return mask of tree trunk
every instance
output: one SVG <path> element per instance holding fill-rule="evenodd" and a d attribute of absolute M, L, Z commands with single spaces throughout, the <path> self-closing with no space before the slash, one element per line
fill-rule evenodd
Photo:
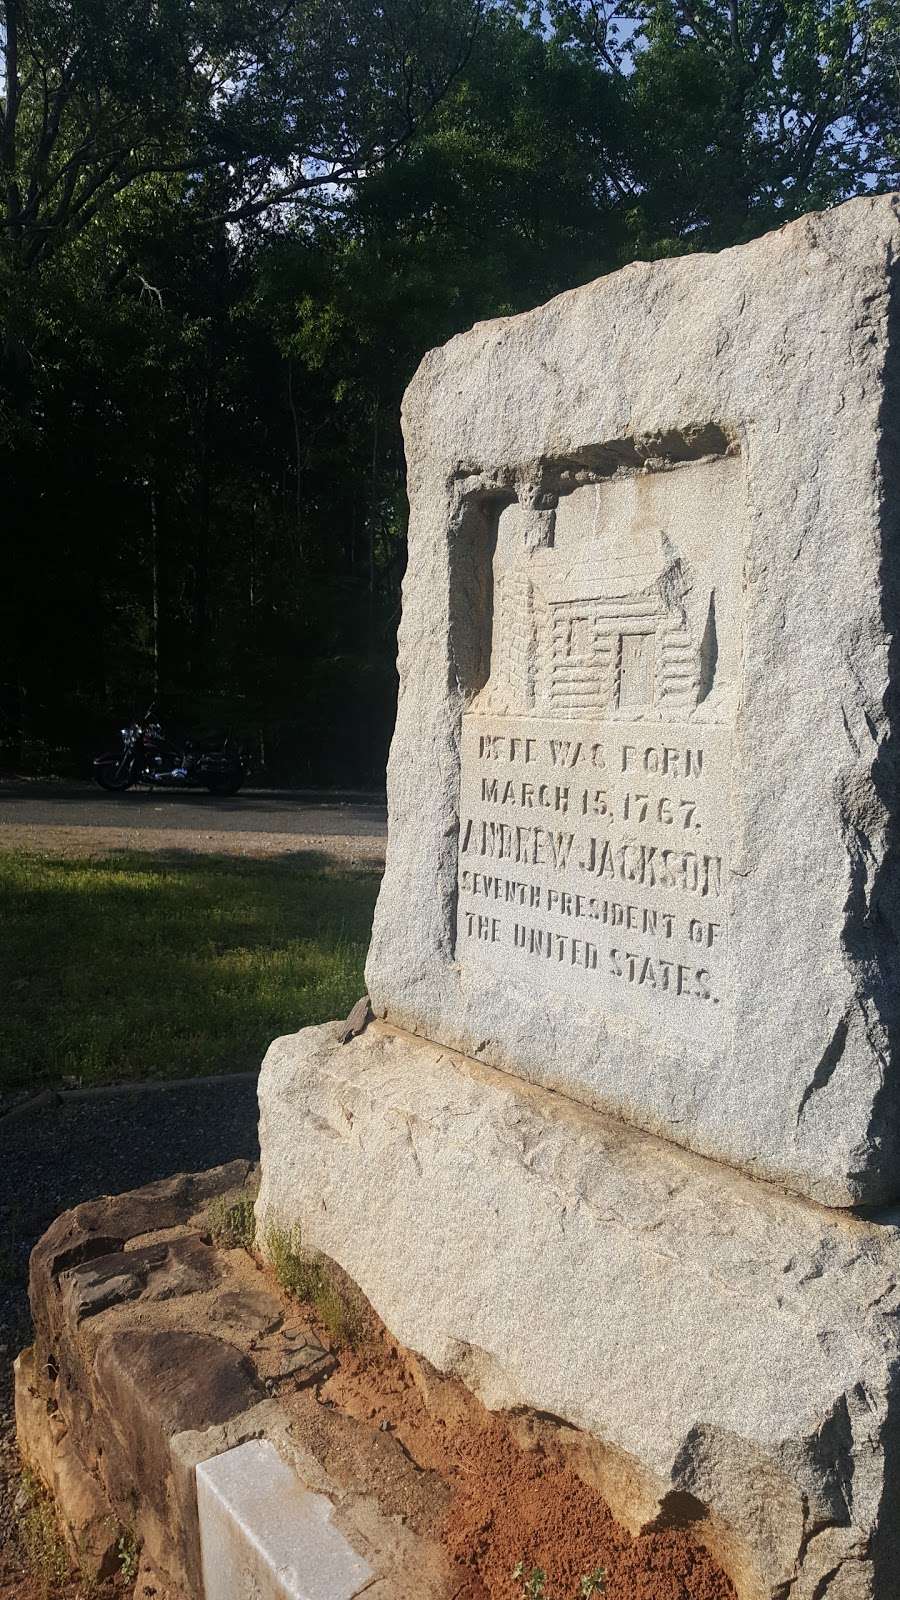
<path fill-rule="evenodd" d="M 303 550 L 302 511 L 301 487 L 302 483 L 302 443 L 299 417 L 295 398 L 293 376 L 293 363 L 288 359 L 288 384 L 287 389 L 289 406 L 293 423 L 295 482 L 295 515 L 296 543 L 298 555 L 302 558 Z"/>
<path fill-rule="evenodd" d="M 153 700 L 157 702 L 160 692 L 160 669 L 159 636 L 160 609 L 159 604 L 159 555 L 157 501 L 155 485 L 151 480 L 149 495 L 151 538 L 152 613 Z"/>
<path fill-rule="evenodd" d="M 202 664 L 205 658 L 209 625 L 209 589 L 210 579 L 209 564 L 211 497 L 211 452 L 210 429 L 212 406 L 212 387 L 207 378 L 201 410 L 201 423 L 199 477 L 199 499 L 194 590 L 193 651 L 195 665 Z"/>
<path fill-rule="evenodd" d="M 376 398 L 374 410 L 369 515 L 367 521 L 368 547 L 368 636 L 370 657 L 375 655 L 375 543 L 377 516 L 377 474 L 379 431 L 379 403 Z"/>

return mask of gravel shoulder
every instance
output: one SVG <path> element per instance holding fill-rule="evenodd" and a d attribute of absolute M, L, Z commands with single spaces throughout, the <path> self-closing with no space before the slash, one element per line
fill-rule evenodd
<path fill-rule="evenodd" d="M 308 852 L 344 865 L 383 865 L 387 832 L 386 809 L 383 796 L 305 791 L 296 792 L 249 790 L 229 798 L 217 798 L 199 791 L 138 790 L 106 795 L 90 784 L 44 783 L 0 780 L 0 848 L 41 850 L 87 857 L 113 851 L 169 851 L 261 856 Z"/>

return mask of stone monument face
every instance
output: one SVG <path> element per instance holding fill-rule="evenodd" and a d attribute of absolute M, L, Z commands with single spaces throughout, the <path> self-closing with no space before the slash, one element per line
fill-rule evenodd
<path fill-rule="evenodd" d="M 833 1206 L 878 1202 L 900 1194 L 900 1125 L 892 1040 L 900 974 L 896 942 L 898 902 L 891 849 L 895 797 L 892 638 L 898 615 L 897 336 L 890 300 L 900 232 L 895 198 L 858 201 L 721 255 L 629 267 L 523 316 L 482 325 L 426 358 L 407 394 L 404 413 L 412 512 L 400 652 L 401 698 L 389 774 L 390 840 L 367 977 L 375 1011 L 391 1022 Z"/>

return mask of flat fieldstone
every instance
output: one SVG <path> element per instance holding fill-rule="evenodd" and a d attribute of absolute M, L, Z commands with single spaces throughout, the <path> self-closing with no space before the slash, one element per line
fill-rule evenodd
<path fill-rule="evenodd" d="M 197 1236 L 146 1245 L 135 1249 L 92 1258 L 61 1273 L 59 1280 L 66 1315 L 79 1321 L 127 1300 L 163 1300 L 205 1291 L 213 1287 L 219 1278 L 215 1263 L 215 1252 Z"/>
<path fill-rule="evenodd" d="M 334 1524 L 332 1501 L 305 1488 L 268 1440 L 253 1440 L 197 1465 L 196 1480 L 205 1600 L 352 1600 L 370 1585 L 376 1573 Z"/>
<path fill-rule="evenodd" d="M 265 1391 L 245 1353 L 261 1329 L 276 1325 L 281 1308 L 251 1282 L 256 1273 L 243 1254 L 217 1251 L 196 1228 L 210 1199 L 240 1189 L 252 1172 L 249 1162 L 236 1162 L 206 1173 L 184 1174 L 124 1195 L 87 1202 L 60 1216 L 34 1248 L 30 1270 L 30 1296 L 36 1340 L 17 1389 L 17 1426 L 23 1453 L 56 1496 L 65 1525 L 92 1547 L 96 1529 L 136 1527 L 150 1563 L 166 1576 L 167 1593 L 190 1595 L 199 1568 L 193 1478 L 186 1482 L 173 1453 L 173 1439 L 188 1430 L 228 1426 L 258 1405 Z M 215 1324 L 208 1310 L 219 1286 L 225 1299 L 225 1320 Z"/>
<path fill-rule="evenodd" d="M 77 1443 L 61 1418 L 48 1416 L 46 1399 L 36 1378 L 33 1350 L 22 1352 L 15 1364 L 15 1401 L 18 1446 L 22 1455 L 53 1495 L 69 1553 L 85 1574 L 99 1579 L 110 1575 L 118 1565 L 117 1545 L 122 1531 L 99 1480 L 82 1463 Z"/>
<path fill-rule="evenodd" d="M 211 1328 L 224 1339 L 247 1338 L 257 1339 L 272 1332 L 283 1319 L 284 1312 L 282 1304 L 272 1295 L 263 1290 L 243 1287 L 239 1289 L 226 1289 L 218 1294 L 208 1308 L 208 1318 Z"/>
<path fill-rule="evenodd" d="M 303 1383 L 314 1382 L 329 1372 L 335 1365 L 334 1357 L 309 1328 L 283 1329 L 269 1338 L 256 1341 L 253 1350 L 254 1367 L 263 1380 L 278 1381 L 291 1377 Z"/>
<path fill-rule="evenodd" d="M 263 1287 L 264 1278 L 247 1251 L 210 1245 L 203 1213 L 208 1198 L 236 1189 L 250 1171 L 245 1163 L 114 1198 L 108 1197 L 61 1216 L 35 1248 L 31 1279 L 37 1346 L 20 1357 L 16 1371 L 17 1436 L 25 1461 L 53 1493 L 70 1548 L 89 1572 L 101 1576 L 115 1566 L 122 1530 L 130 1529 L 142 1548 L 137 1600 L 203 1600 L 196 1465 L 250 1442 L 273 1441 L 290 1469 L 293 1496 L 319 1508 L 321 1526 L 306 1529 L 304 1548 L 330 1561 L 330 1573 L 346 1571 L 338 1558 L 345 1547 L 353 1552 L 353 1571 L 372 1571 L 371 1600 L 447 1600 L 448 1563 L 441 1549 L 381 1511 L 370 1482 L 336 1481 L 316 1451 L 297 1437 L 292 1415 L 266 1391 L 282 1385 L 318 1404 L 310 1385 L 333 1368 L 336 1358 L 298 1317 L 295 1303 Z M 312 1429 L 312 1442 L 323 1448 L 322 1430 Z"/>
<path fill-rule="evenodd" d="M 262 1395 L 248 1359 L 228 1343 L 200 1332 L 128 1330 L 107 1335 L 98 1347 L 94 1368 L 108 1407 L 115 1416 L 117 1432 L 147 1441 L 155 1432 L 167 1439 L 186 1429 L 220 1424 L 252 1406 Z"/>
<path fill-rule="evenodd" d="M 208 1200 L 243 1185 L 252 1169 L 248 1161 L 235 1161 L 206 1172 L 178 1175 L 117 1196 L 107 1196 L 85 1202 L 61 1214 L 39 1240 L 31 1255 L 29 1273 L 29 1296 L 34 1315 L 41 1317 L 52 1301 L 48 1291 L 67 1269 L 122 1251 L 129 1240 L 185 1224 Z M 52 1330 L 38 1321 L 34 1324 L 39 1340 L 43 1332 L 52 1337 Z"/>
<path fill-rule="evenodd" d="M 98 1345 L 92 1375 L 94 1413 L 93 1438 L 103 1447 L 99 1470 L 114 1504 L 130 1499 L 141 1506 L 142 1532 L 152 1557 L 176 1550 L 178 1566 L 190 1575 L 196 1571 L 195 1533 L 184 1494 L 190 1499 L 190 1486 L 180 1485 L 173 1476 L 172 1441 L 179 1434 L 223 1424 L 244 1414 L 261 1400 L 265 1393 L 246 1357 L 228 1343 L 201 1332 L 135 1329 L 107 1334 Z"/>

